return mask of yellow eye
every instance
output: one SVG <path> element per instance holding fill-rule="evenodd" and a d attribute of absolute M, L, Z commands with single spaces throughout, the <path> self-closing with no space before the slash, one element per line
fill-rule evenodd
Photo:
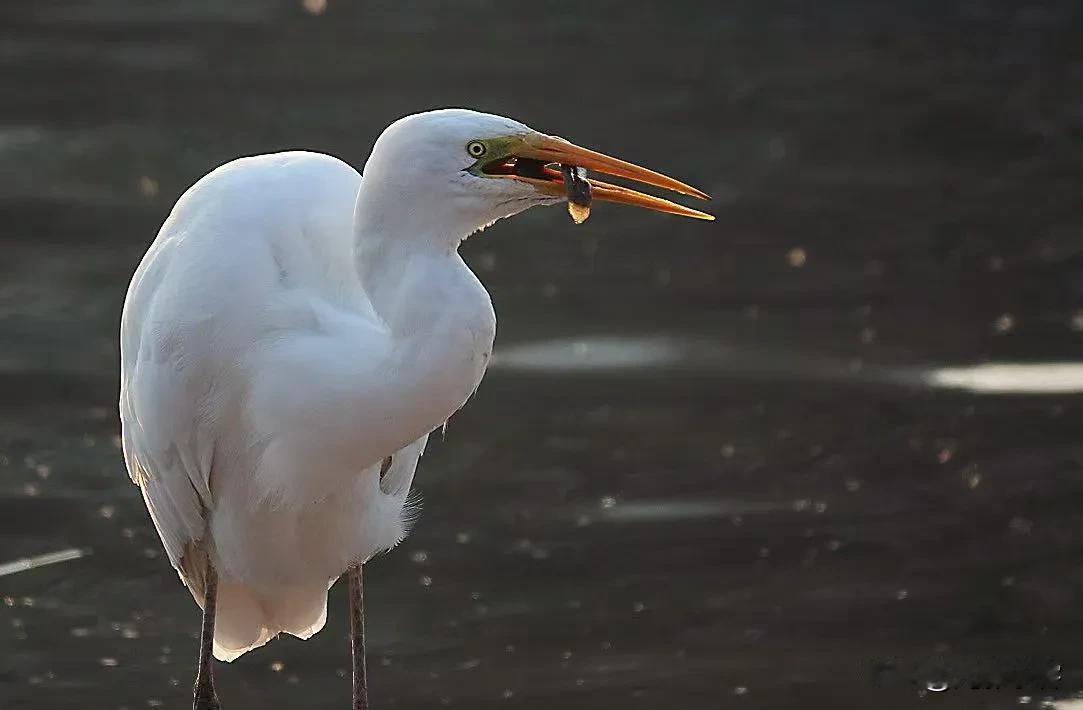
<path fill-rule="evenodd" d="M 472 141 L 467 144 L 467 151 L 473 158 L 480 158 L 486 153 L 487 149 L 483 143 L 479 141 Z"/>

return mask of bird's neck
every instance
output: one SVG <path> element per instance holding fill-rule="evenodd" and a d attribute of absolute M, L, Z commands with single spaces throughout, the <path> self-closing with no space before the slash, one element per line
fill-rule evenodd
<path fill-rule="evenodd" d="M 425 335 L 456 310 L 476 308 L 482 305 L 476 297 L 479 286 L 473 274 L 458 255 L 457 247 L 462 237 L 449 236 L 439 231 L 440 227 L 420 215 L 385 210 L 386 199 L 366 203 L 364 186 L 355 212 L 354 227 L 354 258 L 359 280 L 375 310 L 396 338 Z M 456 313 L 461 318 L 470 314 Z"/>
<path fill-rule="evenodd" d="M 354 258 L 359 279 L 375 309 L 397 337 L 434 331 L 451 316 L 467 326 L 479 318 L 483 320 L 491 317 L 491 303 L 487 293 L 456 252 L 461 242 L 478 228 L 475 216 L 465 215 L 456 201 L 410 194 L 411 186 L 380 178 L 376 170 L 367 170 L 362 177 L 354 214 Z"/>
<path fill-rule="evenodd" d="M 464 403 L 479 383 L 490 356 L 495 330 L 495 315 L 487 292 L 457 253 L 458 239 L 414 231 L 427 226 L 405 220 L 397 221 L 386 214 L 367 212 L 363 200 L 359 200 L 355 218 L 355 262 L 360 282 L 376 313 L 386 325 L 391 337 L 388 376 L 400 379 L 404 410 L 399 415 L 413 423 L 403 428 L 416 429 L 419 436 L 439 426 Z"/>

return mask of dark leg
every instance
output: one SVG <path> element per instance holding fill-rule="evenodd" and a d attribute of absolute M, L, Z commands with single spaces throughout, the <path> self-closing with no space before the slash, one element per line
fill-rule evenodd
<path fill-rule="evenodd" d="M 212 654 L 217 596 L 217 574 L 208 557 L 205 576 L 205 596 L 199 662 L 194 692 L 193 710 L 220 710 L 221 707 L 214 689 L 212 667 L 213 658 Z"/>
<path fill-rule="evenodd" d="M 352 710 L 368 710 L 367 682 L 365 659 L 364 622 L 364 609 L 361 564 L 350 566 L 347 572 L 348 578 L 348 589 L 350 616 L 350 638 L 351 642 L 353 697 Z"/>

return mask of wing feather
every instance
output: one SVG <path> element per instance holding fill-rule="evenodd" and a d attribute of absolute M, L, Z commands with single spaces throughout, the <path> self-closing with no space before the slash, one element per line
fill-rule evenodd
<path fill-rule="evenodd" d="M 164 339 L 155 337 L 156 329 L 147 325 L 138 307 L 126 308 L 122 326 L 123 360 L 120 405 L 124 457 L 132 480 L 139 486 L 152 520 L 173 565 L 198 600 L 202 598 L 202 570 L 193 563 L 191 547 L 205 536 L 208 512 L 213 502 L 211 491 L 214 439 L 199 414 L 201 393 L 209 387 L 208 374 L 179 352 L 190 339 L 175 337 Z"/>
<path fill-rule="evenodd" d="M 132 277 L 121 320 L 121 376 L 119 405 L 124 456 L 131 478 L 138 486 L 171 562 L 198 600 L 202 602 L 204 565 L 211 546 L 207 520 L 215 508 L 215 478 L 222 486 L 255 468 L 253 442 L 260 439 L 245 422 L 240 410 L 251 389 L 251 377 L 242 364 L 247 353 L 276 319 L 268 304 L 288 288 L 290 280 L 309 279 L 336 294 L 357 277 L 348 258 L 352 242 L 352 213 L 361 176 L 350 166 L 329 156 L 300 151 L 240 159 L 223 165 L 197 182 L 179 199 Z M 279 259 L 286 249 L 292 271 L 285 280 Z M 313 244 L 303 236 L 310 231 L 325 236 Z"/>

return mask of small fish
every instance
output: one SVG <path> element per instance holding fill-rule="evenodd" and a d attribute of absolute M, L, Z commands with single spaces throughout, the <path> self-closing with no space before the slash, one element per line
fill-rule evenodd
<path fill-rule="evenodd" d="M 587 180 L 587 169 L 580 167 L 561 164 L 561 170 L 568 198 L 568 211 L 576 225 L 583 223 L 589 217 L 592 197 L 590 184 Z"/>

